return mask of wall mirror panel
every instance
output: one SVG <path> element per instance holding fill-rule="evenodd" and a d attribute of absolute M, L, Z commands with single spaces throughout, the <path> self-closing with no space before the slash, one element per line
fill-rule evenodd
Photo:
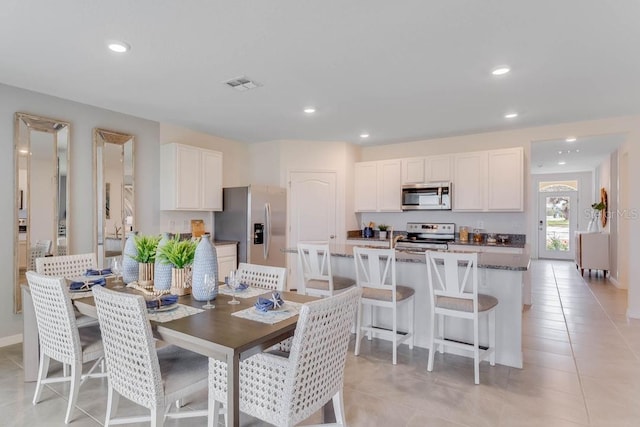
<path fill-rule="evenodd" d="M 35 269 L 35 259 L 39 257 L 67 254 L 69 239 L 68 219 L 69 205 L 69 160 L 70 124 L 63 121 L 22 113 L 16 113 L 14 123 L 14 161 L 16 174 L 15 199 L 15 208 L 14 263 L 16 280 L 14 286 L 14 310 L 17 314 L 22 311 L 20 284 L 26 284 L 25 271 Z"/>
<path fill-rule="evenodd" d="M 96 206 L 94 223 L 97 260 L 100 268 L 109 267 L 112 258 L 122 255 L 126 233 L 134 229 L 135 219 L 134 158 L 134 135 L 96 128 L 94 132 L 94 185 L 96 196 Z"/>

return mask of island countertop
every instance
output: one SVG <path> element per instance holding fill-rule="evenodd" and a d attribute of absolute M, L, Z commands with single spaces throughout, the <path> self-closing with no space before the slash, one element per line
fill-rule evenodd
<path fill-rule="evenodd" d="M 478 255 L 478 268 L 517 271 L 524 271 L 528 270 L 530 262 L 530 256 L 527 254 L 514 254 L 498 253 L 480 252 Z M 330 244 L 331 255 L 338 257 L 348 257 L 353 258 L 353 248 L 358 246 L 361 247 L 373 247 L 364 244 L 360 245 L 336 244 Z M 419 263 L 426 263 L 425 255 L 407 251 L 396 250 L 396 262 Z M 292 253 L 297 253 L 297 248 L 285 248 L 283 252 Z M 379 246 L 374 248 L 380 249 Z"/>

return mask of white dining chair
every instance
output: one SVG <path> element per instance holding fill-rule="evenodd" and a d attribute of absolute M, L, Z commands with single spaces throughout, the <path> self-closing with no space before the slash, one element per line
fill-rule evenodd
<path fill-rule="evenodd" d="M 250 286 L 268 290 L 284 291 L 286 287 L 286 269 L 281 267 L 268 266 L 245 263 L 240 263 L 237 270 L 237 274 L 236 278 L 242 283 Z"/>
<path fill-rule="evenodd" d="M 95 253 L 84 253 L 75 255 L 56 256 L 37 258 L 35 261 L 35 271 L 39 274 L 55 277 L 74 278 L 84 276 L 89 269 L 96 269 L 97 265 Z M 78 327 L 97 325 L 97 320 L 91 317 L 80 314 L 76 310 L 75 314 L 77 321 Z"/>
<path fill-rule="evenodd" d="M 47 252 L 45 247 L 36 245 L 29 248 L 29 270 L 36 271 L 37 261 L 39 259 L 45 259 Z"/>
<path fill-rule="evenodd" d="M 96 253 L 85 253 L 73 255 L 55 256 L 36 259 L 36 272 L 43 275 L 69 278 L 83 276 L 88 269 L 97 269 Z"/>
<path fill-rule="evenodd" d="M 494 296 L 478 293 L 477 253 L 454 253 L 427 251 L 426 256 L 431 309 L 430 320 L 431 331 L 429 344 L 428 371 L 433 371 L 434 357 L 437 345 L 440 353 L 444 352 L 445 345 L 472 352 L 474 360 L 474 378 L 475 384 L 479 384 L 479 362 L 488 357 L 491 366 L 495 365 L 495 310 L 499 302 Z M 445 331 L 445 317 L 451 317 L 472 320 L 473 342 L 467 343 L 456 340 L 447 339 Z M 481 346 L 479 339 L 479 315 L 485 315 L 488 320 L 488 347 Z"/>
<path fill-rule="evenodd" d="M 301 242 L 297 244 L 298 254 L 298 265 L 299 269 L 298 274 L 300 278 L 298 292 L 307 295 L 321 297 L 331 296 L 344 291 L 355 285 L 355 280 L 347 277 L 333 275 L 331 264 L 331 255 L 328 243 L 309 243 Z"/>
<path fill-rule="evenodd" d="M 176 413 L 169 413 L 171 403 L 207 387 L 207 357 L 173 346 L 167 346 L 157 349 L 147 315 L 146 303 L 142 296 L 109 290 L 95 285 L 92 289 L 94 297 L 103 338 L 108 377 L 108 393 L 105 426 L 138 422 L 150 421 L 152 427 L 164 426 L 165 417 L 178 418 L 207 416 L 207 411 L 188 411 Z M 120 395 L 150 410 L 150 416 L 115 418 Z"/>
<path fill-rule="evenodd" d="M 69 398 L 65 418 L 65 423 L 69 423 L 77 400 L 79 388 L 87 377 L 105 377 L 104 373 L 92 373 L 103 357 L 103 345 L 101 339 L 100 329 L 96 326 L 89 326 L 78 328 L 66 282 L 61 278 L 43 276 L 29 270 L 26 274 L 33 303 L 36 318 L 40 348 L 40 358 L 37 384 L 33 399 L 34 406 L 39 402 L 44 385 L 57 382 L 70 382 Z M 71 371 L 69 376 L 47 378 L 51 358 L 71 367 Z M 94 362 L 86 375 L 82 375 L 82 365 L 90 362 Z"/>
<path fill-rule="evenodd" d="M 357 286 L 363 289 L 363 293 L 358 309 L 356 331 L 355 355 L 359 355 L 362 335 L 366 333 L 370 341 L 374 335 L 391 340 L 393 344 L 392 364 L 397 364 L 397 346 L 408 340 L 409 349 L 413 349 L 414 343 L 414 316 L 415 306 L 414 289 L 406 286 L 396 284 L 396 261 L 394 249 L 378 249 L 354 247 L 353 251 L 354 255 Z M 374 307 L 384 308 L 391 310 L 391 327 L 384 327 L 376 324 Z M 399 331 L 399 310 L 407 308 L 407 331 Z M 366 325 L 361 324 L 365 305 L 369 307 L 369 313 L 370 323 Z"/>
<path fill-rule="evenodd" d="M 275 426 L 293 426 L 306 419 L 332 399 L 337 425 L 345 426 L 343 394 L 344 370 L 351 327 L 361 293 L 361 289 L 353 288 L 346 292 L 302 305 L 293 339 L 292 349 L 288 357 L 265 353 L 258 354 L 240 362 L 240 410 Z M 227 398 L 227 367 L 225 362 L 209 359 L 209 427 L 216 426 L 222 404 Z"/>

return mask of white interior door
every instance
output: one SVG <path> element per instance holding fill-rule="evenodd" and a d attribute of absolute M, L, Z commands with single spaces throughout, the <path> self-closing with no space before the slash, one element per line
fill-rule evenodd
<path fill-rule="evenodd" d="M 336 233 L 336 172 L 291 172 L 289 181 L 290 185 L 289 194 L 289 230 L 288 247 L 295 247 L 299 241 L 331 241 L 335 239 Z M 288 289 L 297 288 L 297 277 L 295 273 L 297 266 L 297 256 L 293 254 L 288 254 L 289 275 L 288 280 Z"/>
<path fill-rule="evenodd" d="M 564 191 L 562 192 L 540 192 L 538 204 L 539 208 L 538 229 L 538 257 L 550 259 L 574 259 L 574 241 L 571 237 L 575 235 L 578 215 L 577 191 Z"/>

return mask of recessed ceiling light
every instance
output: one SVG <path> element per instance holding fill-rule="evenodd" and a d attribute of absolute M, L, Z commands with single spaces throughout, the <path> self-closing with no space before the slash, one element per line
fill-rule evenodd
<path fill-rule="evenodd" d="M 304 109 L 304 112 L 308 114 L 312 114 L 316 112 L 316 109 L 313 107 L 308 107 Z"/>
<path fill-rule="evenodd" d="M 503 75 L 504 75 L 510 72 L 510 68 L 507 66 L 501 66 L 497 68 L 495 68 L 492 72 L 492 74 L 496 76 Z"/>
<path fill-rule="evenodd" d="M 560 150 L 559 149 L 558 154 L 562 154 L 563 152 L 564 151 Z"/>
<path fill-rule="evenodd" d="M 577 138 L 575 137 L 568 137 L 564 140 L 567 142 L 573 142 L 577 140 Z"/>
<path fill-rule="evenodd" d="M 361 133 L 360 136 L 362 138 L 369 138 L 370 135 L 367 133 Z"/>
<path fill-rule="evenodd" d="M 113 41 L 108 43 L 108 48 L 112 51 L 118 53 L 124 53 L 130 50 L 130 45 L 124 42 L 117 41 Z"/>
<path fill-rule="evenodd" d="M 518 117 L 518 113 L 512 112 L 514 113 L 509 113 L 505 114 L 504 118 L 510 119 Z"/>
<path fill-rule="evenodd" d="M 581 151 L 578 149 L 576 149 L 575 152 L 578 153 Z"/>
<path fill-rule="evenodd" d="M 566 163 L 566 161 L 560 161 L 559 160 L 558 165 L 565 165 Z"/>

